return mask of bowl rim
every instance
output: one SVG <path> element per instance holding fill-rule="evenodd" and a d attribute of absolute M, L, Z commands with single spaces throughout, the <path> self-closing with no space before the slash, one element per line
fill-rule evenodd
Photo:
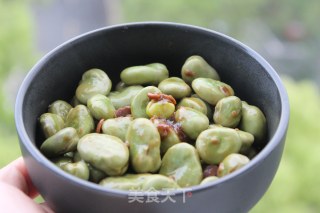
<path fill-rule="evenodd" d="M 130 195 L 130 191 L 119 190 L 117 189 L 110 189 L 102 187 L 97 184 L 86 181 L 76 177 L 63 171 L 48 160 L 31 141 L 26 131 L 23 121 L 23 105 L 26 92 L 34 78 L 40 70 L 39 68 L 61 49 L 68 48 L 72 43 L 83 40 L 88 36 L 101 33 L 105 31 L 126 29 L 134 27 L 145 27 L 152 26 L 178 28 L 212 34 L 220 39 L 231 43 L 245 52 L 259 63 L 267 72 L 275 84 L 280 97 L 281 105 L 281 115 L 279 121 L 278 127 L 275 132 L 266 145 L 248 164 L 232 173 L 213 182 L 202 185 L 198 185 L 186 188 L 177 189 L 173 191 L 169 191 L 175 195 L 181 195 L 187 192 L 195 192 L 205 190 L 216 187 L 225 182 L 231 181 L 234 178 L 251 170 L 267 157 L 281 141 L 282 138 L 286 135 L 289 119 L 289 99 L 285 88 L 278 74 L 273 68 L 262 56 L 246 45 L 239 41 L 225 34 L 207 28 L 186 24 L 171 22 L 145 21 L 147 22 L 133 22 L 107 26 L 90 31 L 68 40 L 55 48 L 43 56 L 30 70 L 25 77 L 19 89 L 16 97 L 15 110 L 15 118 L 16 130 L 18 134 L 20 142 L 20 149 L 22 143 L 25 149 L 34 157 L 35 161 L 45 167 L 46 167 L 58 176 L 62 176 L 71 184 L 77 185 L 81 187 L 85 187 L 103 194 L 111 194 L 114 196 L 127 197 Z M 163 193 L 158 195 L 160 196 L 164 194 Z"/>

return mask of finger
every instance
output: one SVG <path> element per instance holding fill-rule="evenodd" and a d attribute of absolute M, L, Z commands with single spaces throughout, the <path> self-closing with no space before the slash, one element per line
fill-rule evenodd
<path fill-rule="evenodd" d="M 0 181 L 4 182 L 18 188 L 19 189 L 27 195 L 33 198 L 38 194 L 35 188 L 32 183 L 27 171 L 23 160 L 22 157 L 20 157 L 6 166 L 0 170 Z"/>
<path fill-rule="evenodd" d="M 42 203 L 40 205 L 45 212 L 48 213 L 54 213 L 52 209 L 50 208 L 46 202 Z"/>
<path fill-rule="evenodd" d="M 17 213 L 24 212 L 29 213 L 53 213 L 53 212 L 46 204 L 40 205 L 38 204 L 32 199 L 19 189 L 12 185 L 8 184 L 4 182 L 0 182 L 0 192 L 1 196 L 0 203 L 1 210 L 4 212 Z"/>

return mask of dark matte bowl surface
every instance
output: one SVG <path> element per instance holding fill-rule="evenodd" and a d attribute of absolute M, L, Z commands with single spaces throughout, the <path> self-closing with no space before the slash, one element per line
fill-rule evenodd
<path fill-rule="evenodd" d="M 17 97 L 15 112 L 15 118 L 17 130 L 20 140 L 20 145 L 25 162 L 33 182 L 43 197 L 56 212 L 131 212 L 147 213 L 156 212 L 245 212 L 251 209 L 263 195 L 269 186 L 276 172 L 282 155 L 289 117 L 289 109 L 288 98 L 284 87 L 276 72 L 264 59 L 251 49 L 237 41 L 224 35 L 213 31 L 191 26 L 172 23 L 135 23 L 109 27 L 97 30 L 78 37 L 59 46 L 40 60 L 29 73 L 22 84 Z M 148 203 L 148 196 L 144 196 L 143 203 L 131 199 L 137 199 L 133 192 L 128 192 L 106 189 L 94 184 L 74 177 L 59 169 L 40 153 L 38 146 L 41 142 L 38 136 L 37 118 L 46 111 L 49 104 L 58 99 L 71 100 L 83 72 L 94 67 L 105 70 L 113 82 L 118 82 L 121 70 L 129 66 L 158 62 L 164 63 L 168 67 L 171 76 L 180 76 L 181 67 L 187 57 L 195 54 L 203 56 L 219 73 L 222 80 L 233 87 L 237 96 L 246 101 L 261 108 L 266 116 L 268 124 L 268 143 L 262 150 L 249 164 L 237 171 L 206 186 L 196 186 L 189 189 L 170 191 L 168 200 L 162 203 L 156 201 L 164 201 L 165 195 L 157 195 L 158 200 Z"/>

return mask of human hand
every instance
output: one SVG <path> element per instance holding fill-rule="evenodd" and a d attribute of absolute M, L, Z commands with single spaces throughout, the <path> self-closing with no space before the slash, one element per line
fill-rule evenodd
<path fill-rule="evenodd" d="M 32 184 L 29 176 L 26 169 L 23 159 L 20 157 L 6 166 L 0 170 L 0 191 L 1 197 L 0 202 L 1 212 L 9 213 L 19 213 L 23 212 L 28 213 L 54 213 L 45 203 L 38 204 L 33 200 L 38 194 L 35 188 Z"/>

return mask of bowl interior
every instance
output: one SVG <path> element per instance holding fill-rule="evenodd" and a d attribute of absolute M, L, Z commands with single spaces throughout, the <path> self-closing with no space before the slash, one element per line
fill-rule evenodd
<path fill-rule="evenodd" d="M 41 60 L 34 68 L 28 79 L 29 83 L 23 102 L 24 109 L 22 113 L 24 126 L 31 141 L 38 146 L 41 142 L 37 132 L 37 118 L 46 111 L 49 104 L 58 99 L 71 100 L 83 72 L 91 68 L 99 68 L 105 71 L 111 79 L 114 86 L 119 80 L 120 72 L 128 66 L 139 65 L 155 62 L 161 62 L 167 66 L 171 76 L 180 76 L 181 68 L 186 58 L 192 55 L 200 55 L 217 70 L 222 80 L 232 86 L 237 96 L 246 101 L 261 108 L 266 116 L 268 124 L 268 140 L 272 137 L 278 126 L 281 113 L 281 104 L 280 95 L 274 81 L 255 53 L 248 50 L 238 43 L 220 34 L 196 28 L 188 28 L 178 25 L 144 24 L 146 25 L 131 25 L 121 26 L 99 30 L 80 37 L 57 48 Z"/>

